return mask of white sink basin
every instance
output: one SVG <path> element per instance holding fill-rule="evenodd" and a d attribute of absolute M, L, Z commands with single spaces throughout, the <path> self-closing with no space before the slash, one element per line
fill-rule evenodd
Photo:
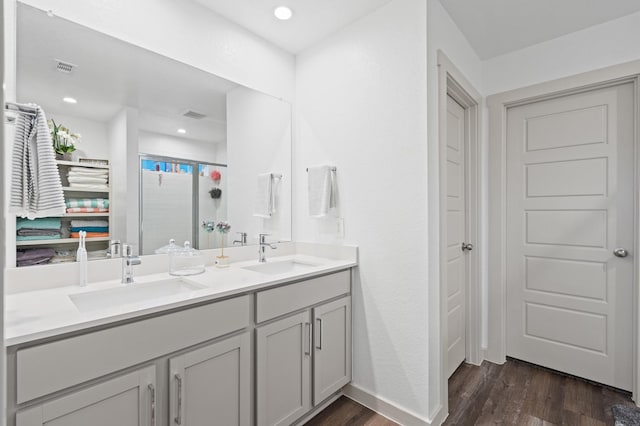
<path fill-rule="evenodd" d="M 187 293 L 201 289 L 206 287 L 180 278 L 172 278 L 167 280 L 144 283 L 133 283 L 119 287 L 74 294 L 69 296 L 80 312 L 88 312 L 107 308 L 156 299 L 173 295 Z"/>
<path fill-rule="evenodd" d="M 261 273 L 272 275 L 295 272 L 300 272 L 319 265 L 318 264 L 308 263 L 297 260 L 290 259 L 288 260 L 269 262 L 257 264 L 258 265 L 245 266 L 242 268 Z"/>

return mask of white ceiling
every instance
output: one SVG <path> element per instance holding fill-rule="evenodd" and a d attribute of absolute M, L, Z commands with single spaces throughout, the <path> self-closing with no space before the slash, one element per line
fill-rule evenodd
<path fill-rule="evenodd" d="M 209 142 L 221 142 L 226 140 L 226 93 L 237 85 L 221 78 L 57 17 L 48 17 L 46 13 L 18 2 L 17 67 L 17 97 L 19 102 L 35 102 L 49 112 L 80 117 L 104 123 L 108 122 L 126 106 L 140 109 L 139 128 L 178 137 L 177 128 L 187 129 L 186 138 Z M 78 65 L 70 75 L 55 70 L 55 58 Z M 187 109 L 206 114 L 207 118 L 196 120 L 181 116 Z M 78 103 L 74 105 L 63 102 L 62 98 L 67 96 L 77 99 Z"/>
<path fill-rule="evenodd" d="M 459 27 L 482 60 L 497 56 L 618 18 L 640 10 L 640 0 L 439 0 Z"/>
<path fill-rule="evenodd" d="M 336 31 L 361 17 L 390 2 L 389 0 L 218 0 L 194 0 L 211 9 L 215 12 L 236 23 L 287 51 L 296 54 L 312 45 Z M 275 18 L 273 11 L 276 7 L 283 5 L 290 7 L 293 11 L 293 18 L 287 21 L 281 21 Z"/>

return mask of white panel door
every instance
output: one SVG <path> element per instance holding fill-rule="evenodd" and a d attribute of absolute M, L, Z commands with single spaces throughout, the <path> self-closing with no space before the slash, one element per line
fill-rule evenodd
<path fill-rule="evenodd" d="M 351 297 L 349 296 L 325 304 L 313 309 L 314 326 L 313 375 L 313 399 L 314 405 L 318 405 L 327 398 L 351 381 L 352 354 L 351 349 Z"/>
<path fill-rule="evenodd" d="M 466 263 L 465 254 L 461 248 L 466 236 L 465 160 L 465 111 L 455 100 L 448 96 L 447 101 L 447 228 L 447 281 L 448 345 L 447 368 L 449 377 L 465 359 L 466 349 Z"/>
<path fill-rule="evenodd" d="M 256 346 L 257 426 L 286 426 L 291 424 L 311 409 L 311 367 L 312 335 L 310 317 L 310 310 L 302 312 L 256 328 Z"/>
<path fill-rule="evenodd" d="M 250 426 L 250 332 L 246 333 L 223 340 L 170 359 L 171 384 L 170 389 L 170 424 L 189 426 L 198 426 L 212 424 L 223 426 Z"/>
<path fill-rule="evenodd" d="M 632 298 L 633 252 L 627 257 L 614 256 L 615 248 L 632 249 L 634 244 L 633 199 L 634 85 L 624 84 L 528 104 L 508 109 L 507 121 L 507 355 L 626 390 L 632 388 Z"/>
<path fill-rule="evenodd" d="M 144 426 L 156 423 L 159 414 L 156 409 L 157 403 L 155 372 L 155 366 L 150 366 L 131 373 L 118 377 L 72 393 L 68 395 L 25 409 L 17 413 L 16 426 L 22 426 L 133 426 Z"/>

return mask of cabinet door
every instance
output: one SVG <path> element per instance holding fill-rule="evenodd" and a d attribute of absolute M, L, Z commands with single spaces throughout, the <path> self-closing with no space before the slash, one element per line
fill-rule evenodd
<path fill-rule="evenodd" d="M 310 390 L 311 327 L 309 310 L 260 327 L 256 329 L 257 341 L 257 426 L 270 426 L 289 425 L 311 409 Z"/>
<path fill-rule="evenodd" d="M 314 319 L 314 350 L 313 395 L 314 405 L 318 404 L 351 381 L 351 297 L 344 298 L 325 304 L 313 309 Z"/>
<path fill-rule="evenodd" d="M 250 422 L 250 334 L 247 332 L 170 359 L 170 425 L 197 426 L 211 425 L 222 426 L 248 426 Z"/>
<path fill-rule="evenodd" d="M 155 366 L 151 366 L 104 382 L 57 399 L 42 403 L 17 413 L 16 426 L 114 426 L 155 426 L 156 418 Z"/>

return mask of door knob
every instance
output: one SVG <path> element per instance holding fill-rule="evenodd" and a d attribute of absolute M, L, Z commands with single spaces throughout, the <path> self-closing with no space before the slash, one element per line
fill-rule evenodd
<path fill-rule="evenodd" d="M 622 248 L 615 248 L 613 252 L 616 257 L 618 257 L 623 258 L 628 256 L 628 252 L 626 249 Z"/>
<path fill-rule="evenodd" d="M 469 251 L 473 250 L 473 244 L 469 243 L 468 243 L 463 242 L 461 247 L 462 249 L 462 251 Z"/>

